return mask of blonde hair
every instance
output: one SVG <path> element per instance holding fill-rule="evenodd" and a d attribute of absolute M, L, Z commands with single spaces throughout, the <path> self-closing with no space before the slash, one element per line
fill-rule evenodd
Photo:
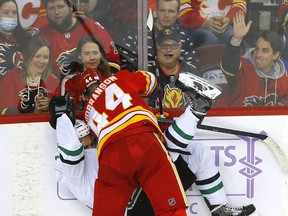
<path fill-rule="evenodd" d="M 49 43 L 44 39 L 38 36 L 34 36 L 29 42 L 26 48 L 23 53 L 23 64 L 21 65 L 23 70 L 22 71 L 22 77 L 20 77 L 24 80 L 28 77 L 29 73 L 29 66 L 33 58 L 39 49 L 43 47 L 48 47 L 49 51 L 49 61 L 48 65 L 45 69 L 43 73 L 41 75 L 41 80 L 46 80 L 49 75 L 50 75 L 51 71 L 51 48 Z"/>

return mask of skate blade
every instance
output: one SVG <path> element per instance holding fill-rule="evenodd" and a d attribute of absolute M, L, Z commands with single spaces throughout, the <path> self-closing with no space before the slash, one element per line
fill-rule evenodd
<path fill-rule="evenodd" d="M 178 80 L 185 85 L 191 88 L 192 88 L 200 94 L 209 98 L 213 100 L 219 96 L 222 92 L 221 88 L 212 84 L 211 84 L 206 80 L 202 78 L 192 74 L 188 73 L 180 73 L 179 76 Z"/>

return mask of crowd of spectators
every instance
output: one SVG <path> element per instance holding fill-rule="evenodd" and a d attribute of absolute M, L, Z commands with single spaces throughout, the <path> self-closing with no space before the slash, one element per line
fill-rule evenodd
<path fill-rule="evenodd" d="M 100 0 L 96 1 L 88 0 L 30 0 L 25 2 L 17 0 L 3 0 L 0 5 L 0 111 L 2 115 L 13 113 L 42 112 L 48 111 L 47 106 L 52 96 L 65 93 L 67 83 L 77 83 L 77 75 L 85 70 L 83 66 L 83 55 L 85 55 L 89 64 L 98 64 L 96 56 L 100 53 L 107 59 L 109 67 L 109 73 L 117 73 L 120 69 L 137 70 L 139 41 L 138 28 L 138 14 L 137 0 Z M 216 106 L 279 106 L 286 105 L 286 88 L 282 87 L 282 80 L 286 79 L 287 50 L 287 19 L 288 3 L 284 0 L 279 5 L 279 17 L 283 25 L 283 35 L 275 35 L 275 39 L 271 36 L 258 36 L 254 47 L 244 47 L 245 33 L 241 39 L 235 36 L 235 19 L 240 16 L 248 23 L 247 16 L 247 0 L 225 1 L 168 0 L 148 0 L 148 8 L 153 10 L 153 29 L 147 28 L 147 38 L 148 70 L 157 74 L 156 68 L 160 68 L 160 75 L 167 85 L 166 90 L 172 91 L 177 74 L 185 70 L 203 77 L 203 72 L 197 58 L 197 48 L 217 44 L 228 46 L 216 74 L 225 77 L 229 88 L 225 89 L 226 94 Z M 251 70 L 257 72 L 253 79 L 265 80 L 263 89 L 250 95 L 236 90 L 239 83 L 245 82 L 249 86 L 246 75 Z M 76 53 L 77 45 L 86 35 L 91 35 L 105 48 L 97 53 Z M 169 34 L 169 32 L 178 32 L 177 39 L 168 41 L 163 44 L 158 41 L 159 34 Z M 155 107 L 159 101 L 155 93 L 154 98 L 150 100 L 150 106 Z M 282 72 L 274 75 L 274 67 L 276 61 Z M 276 49 L 274 40 L 278 39 L 280 48 L 285 43 L 285 49 Z M 265 73 L 260 64 L 268 61 Z M 173 67 L 173 80 L 167 71 Z M 81 9 L 79 3 L 86 3 L 86 10 Z M 244 67 L 246 62 L 251 60 L 251 66 Z M 266 50 L 270 50 L 272 56 L 267 56 Z M 276 82 L 273 86 L 270 94 L 270 84 Z M 263 39 L 265 46 L 258 45 Z M 77 95 L 77 104 L 82 96 Z M 274 35 L 270 30 L 266 35 Z M 235 52 L 234 60 L 230 52 Z M 185 98 L 178 101 L 186 103 Z M 238 41 L 235 46 L 235 37 Z M 165 86 L 162 91 L 165 95 Z M 45 103 L 44 108 L 40 104 Z M 240 94 L 244 97 L 239 99 Z"/>

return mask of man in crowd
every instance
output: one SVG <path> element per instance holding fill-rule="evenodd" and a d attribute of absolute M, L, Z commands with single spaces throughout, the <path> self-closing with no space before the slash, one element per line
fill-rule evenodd
<path fill-rule="evenodd" d="M 120 68 L 119 64 L 120 62 L 118 52 L 111 37 L 106 31 L 99 23 L 94 20 L 87 17 L 80 16 L 74 17 L 72 13 L 73 11 L 73 6 L 70 0 L 45 0 L 45 4 L 47 16 L 49 24 L 40 29 L 40 36 L 44 37 L 50 44 L 52 48 L 52 54 L 53 72 L 59 77 L 61 77 L 61 72 L 68 75 L 69 71 L 66 67 L 70 62 L 77 60 L 75 53 L 76 48 L 79 40 L 85 35 L 92 35 L 99 39 L 102 43 L 105 49 L 109 66 L 116 71 Z"/>
<path fill-rule="evenodd" d="M 179 32 L 180 38 L 182 44 L 181 49 L 181 59 L 188 62 L 196 67 L 197 65 L 197 61 L 195 57 L 195 54 L 193 42 L 189 37 L 187 29 L 180 26 L 177 22 L 178 15 L 180 6 L 180 0 L 157 0 L 157 8 L 156 13 L 157 17 L 155 21 L 152 29 L 148 29 L 148 58 L 149 64 L 155 62 L 155 39 L 160 31 L 166 28 L 173 27 Z M 137 28 L 133 31 L 129 31 L 124 38 L 122 43 L 119 47 L 119 52 L 121 55 L 121 62 L 123 68 L 129 68 L 132 64 L 132 70 L 137 68 L 138 39 L 137 32 Z"/>
<path fill-rule="evenodd" d="M 181 52 L 182 44 L 180 39 L 180 35 L 178 31 L 172 27 L 166 28 L 158 32 L 156 43 L 156 49 L 159 73 L 158 85 L 161 85 L 162 103 L 163 107 L 170 108 L 175 108 L 184 107 L 188 105 L 188 100 L 186 95 L 180 89 L 175 86 L 175 83 L 179 76 L 179 73 L 191 73 L 200 77 L 201 75 L 197 68 L 190 64 L 185 61 L 181 61 Z M 154 107 L 159 107 L 159 91 L 155 90 L 148 100 L 149 106 Z M 155 73 L 156 69 L 154 65 L 149 65 L 148 70 Z"/>
<path fill-rule="evenodd" d="M 243 12 L 238 12 L 233 20 L 234 30 L 234 34 L 231 40 L 227 45 L 221 64 L 222 69 L 228 81 L 228 95 L 221 100 L 222 105 L 231 106 L 279 106 L 288 104 L 288 79 L 284 64 L 280 57 L 283 50 L 283 42 L 280 36 L 276 32 L 270 31 L 265 31 L 261 32 L 256 39 L 255 47 L 250 49 L 244 56 L 240 56 L 240 44 L 244 37 L 248 32 L 252 23 L 252 20 L 245 24 L 245 17 Z"/>

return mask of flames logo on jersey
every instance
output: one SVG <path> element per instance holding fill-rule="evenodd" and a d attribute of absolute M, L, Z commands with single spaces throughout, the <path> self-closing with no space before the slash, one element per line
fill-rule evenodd
<path fill-rule="evenodd" d="M 60 71 L 65 75 L 69 74 L 71 70 L 69 66 L 71 62 L 79 61 L 78 60 L 76 57 L 76 48 L 75 48 L 71 50 L 66 52 L 61 53 L 57 59 L 56 62 L 59 67 Z"/>
<path fill-rule="evenodd" d="M 170 88 L 169 85 L 166 85 L 164 89 L 164 95 L 163 102 L 163 106 L 167 108 L 172 108 L 183 107 L 185 104 L 184 95 L 181 89 L 175 88 Z"/>
<path fill-rule="evenodd" d="M 265 99 L 265 97 L 251 96 L 245 98 L 244 101 L 244 106 L 273 106 L 277 105 L 278 98 L 276 94 L 275 93 L 271 93 L 273 94 L 269 94 Z"/>
<path fill-rule="evenodd" d="M 32 87 L 34 88 L 30 88 L 30 92 L 28 88 L 26 88 L 22 89 L 19 94 L 20 98 L 19 105 L 19 111 L 22 113 L 28 113 L 33 112 L 34 108 L 34 105 L 37 98 L 46 98 L 50 95 L 44 87 L 39 87 L 39 90 L 38 87 Z"/>
<path fill-rule="evenodd" d="M 21 63 L 23 59 L 22 55 L 18 50 L 17 46 L 13 45 L 15 44 L 0 43 L 0 75 L 4 75 L 10 70 L 17 66 Z"/>
<path fill-rule="evenodd" d="M 199 12 L 200 16 L 206 19 L 212 12 L 213 11 L 224 11 L 227 13 L 230 7 L 233 3 L 233 1 L 231 0 L 201 0 L 197 1 L 200 2 L 199 8 Z M 215 5 L 215 1 L 218 1 L 217 5 L 216 3 Z"/>

